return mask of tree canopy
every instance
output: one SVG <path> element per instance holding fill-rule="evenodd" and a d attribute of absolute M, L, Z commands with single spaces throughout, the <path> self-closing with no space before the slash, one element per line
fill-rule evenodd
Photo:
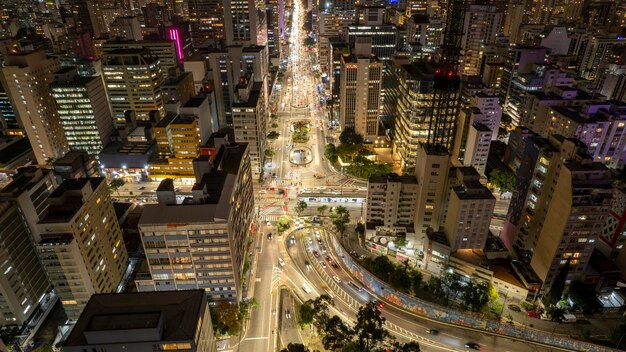
<path fill-rule="evenodd" d="M 513 191 L 515 188 L 516 175 L 509 169 L 504 170 L 498 169 L 494 169 L 491 174 L 489 181 L 492 183 L 503 192 Z"/>
<path fill-rule="evenodd" d="M 299 216 L 305 211 L 308 206 L 308 205 L 305 201 L 301 200 L 297 203 L 297 204 L 295 208 L 296 211 Z"/>
<path fill-rule="evenodd" d="M 339 232 L 343 235 L 345 231 L 346 225 L 350 220 L 350 215 L 347 208 L 343 206 L 338 206 L 333 208 L 330 214 L 333 224 Z"/>

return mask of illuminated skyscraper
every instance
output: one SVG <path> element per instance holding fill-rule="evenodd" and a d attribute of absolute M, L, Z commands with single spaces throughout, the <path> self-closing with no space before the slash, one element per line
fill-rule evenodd
<path fill-rule="evenodd" d="M 123 125 L 128 112 L 134 113 L 136 119 L 140 121 L 150 121 L 150 114 L 154 111 L 159 112 L 159 119 L 165 116 L 164 104 L 161 89 L 164 80 L 159 58 L 152 54 L 147 49 L 117 49 L 103 54 L 103 75 L 114 119 L 117 125 Z"/>
<path fill-rule="evenodd" d="M 79 77 L 75 69 L 66 68 L 57 72 L 51 89 L 52 95 L 56 102 L 60 119 L 70 148 L 74 150 L 82 150 L 96 156 L 108 142 L 114 129 L 112 116 L 101 76 L 87 77 Z"/>
<path fill-rule="evenodd" d="M 50 89 L 53 73 L 59 69 L 58 60 L 46 56 L 43 51 L 12 53 L 6 56 L 6 66 L 1 69 L 0 78 L 2 84 L 6 89 L 14 111 L 20 124 L 24 129 L 30 141 L 38 163 L 45 164 L 50 160 L 62 157 L 69 149 L 67 143 Z"/>
<path fill-rule="evenodd" d="M 226 45 L 240 44 L 243 45 L 267 45 L 267 26 L 264 0 L 224 0 L 224 18 Z"/>

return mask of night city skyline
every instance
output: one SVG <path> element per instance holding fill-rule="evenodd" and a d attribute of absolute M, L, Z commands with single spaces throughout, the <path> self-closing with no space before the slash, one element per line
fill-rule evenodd
<path fill-rule="evenodd" d="M 165 351 L 242 352 L 594 351 L 626 351 L 626 125 L 626 0 L 5 0 L 0 3 L 0 351 L 122 352 Z"/>

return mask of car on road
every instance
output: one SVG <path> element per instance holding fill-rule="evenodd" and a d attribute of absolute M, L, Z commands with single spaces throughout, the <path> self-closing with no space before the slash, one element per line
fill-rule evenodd
<path fill-rule="evenodd" d="M 333 278 L 337 283 L 341 283 L 341 279 L 336 275 L 334 275 Z"/>
<path fill-rule="evenodd" d="M 326 267 L 327 269 L 327 266 L 325 262 L 324 261 L 320 261 L 321 266 L 325 269 Z"/>
<path fill-rule="evenodd" d="M 278 194 L 283 195 L 285 192 L 283 189 L 278 189 Z"/>
<path fill-rule="evenodd" d="M 311 266 L 309 261 L 305 261 L 305 265 L 307 269 L 307 270 L 311 270 Z"/>
<path fill-rule="evenodd" d="M 285 317 L 288 319 L 291 319 L 291 313 L 289 309 L 287 309 L 285 313 Z"/>
<path fill-rule="evenodd" d="M 286 266 L 285 265 L 285 263 L 283 259 L 281 258 L 279 258 L 278 261 L 279 261 L 279 265 L 282 267 Z"/>
<path fill-rule="evenodd" d="M 320 238 L 318 238 L 317 241 L 320 245 L 323 244 L 323 240 Z"/>
<path fill-rule="evenodd" d="M 378 299 L 373 299 L 369 302 L 373 303 L 376 306 L 381 309 L 385 306 L 385 303 Z"/>
<path fill-rule="evenodd" d="M 261 190 L 257 193 L 262 194 L 267 194 L 268 193 L 267 190 Z"/>
<path fill-rule="evenodd" d="M 272 233 L 268 233 L 267 235 L 267 239 L 269 240 L 273 240 L 272 239 L 273 236 Z"/>
<path fill-rule="evenodd" d="M 308 294 L 312 292 L 311 288 L 310 288 L 305 282 L 302 286 L 303 291 Z"/>
<path fill-rule="evenodd" d="M 313 254 L 315 257 L 319 257 L 320 255 L 318 251 L 316 249 L 315 251 L 314 249 Z"/>
<path fill-rule="evenodd" d="M 540 319 L 541 315 L 541 314 L 535 311 L 532 310 L 528 310 L 530 311 L 527 311 L 527 315 L 530 317 L 538 319 Z"/>
<path fill-rule="evenodd" d="M 427 333 L 433 335 L 438 335 L 439 333 L 440 332 L 436 329 L 434 329 L 430 328 L 426 330 Z"/>
<path fill-rule="evenodd" d="M 313 243 L 312 237 L 311 239 L 309 236 L 308 241 L 308 243 L 311 244 Z"/>
<path fill-rule="evenodd" d="M 328 255 L 324 258 L 327 260 L 329 264 L 332 264 L 333 263 L 333 259 L 329 256 Z"/>
<path fill-rule="evenodd" d="M 360 292 L 362 291 L 362 289 L 359 285 L 354 282 L 350 282 L 350 285 L 356 290 Z"/>
<path fill-rule="evenodd" d="M 306 229 L 306 234 L 310 234 L 311 232 L 311 230 L 310 229 Z"/>
<path fill-rule="evenodd" d="M 317 237 L 321 236 L 319 235 L 321 234 L 319 230 L 315 230 L 314 232 Z"/>
<path fill-rule="evenodd" d="M 513 304 L 509 304 L 511 305 L 508 305 L 508 308 L 513 311 L 517 312 L 521 312 L 521 308 L 518 306 Z"/>
<path fill-rule="evenodd" d="M 147 188 L 144 186 L 142 186 L 137 189 L 139 190 L 144 190 Z"/>
<path fill-rule="evenodd" d="M 476 350 L 480 350 L 480 345 L 476 343 L 472 342 L 469 342 L 465 344 L 465 347 L 471 349 Z"/>
<path fill-rule="evenodd" d="M 320 244 L 320 248 L 322 252 L 322 253 L 326 253 L 327 251 L 326 246 L 322 244 Z"/>

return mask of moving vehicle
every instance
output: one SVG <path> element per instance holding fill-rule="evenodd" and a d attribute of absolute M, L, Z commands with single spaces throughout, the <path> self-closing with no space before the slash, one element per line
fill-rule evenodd
<path fill-rule="evenodd" d="M 283 259 L 281 258 L 279 258 L 278 261 L 279 261 L 279 265 L 282 267 L 286 266 L 285 265 L 285 263 Z"/>
<path fill-rule="evenodd" d="M 341 283 L 341 279 L 336 275 L 334 275 L 333 278 L 337 283 Z"/>
<path fill-rule="evenodd" d="M 508 308 L 513 311 L 517 312 L 521 312 L 521 308 L 518 306 L 513 304 L 509 304 L 511 305 L 508 305 Z"/>
<path fill-rule="evenodd" d="M 351 282 L 350 285 L 356 290 L 360 292 L 362 291 L 362 289 L 359 285 L 354 282 Z"/>
<path fill-rule="evenodd" d="M 311 270 L 311 266 L 309 261 L 305 261 L 305 265 L 307 269 L 307 270 Z"/>
<path fill-rule="evenodd" d="M 479 350 L 480 349 L 480 345 L 476 343 L 472 342 L 469 342 L 465 344 L 465 347 L 468 348 L 475 350 Z"/>
<path fill-rule="evenodd" d="M 288 319 L 291 319 L 291 314 L 289 309 L 287 309 L 285 313 L 285 317 Z"/>
<path fill-rule="evenodd" d="M 576 316 L 572 314 L 564 314 L 563 317 L 564 317 L 563 322 L 568 323 L 575 323 L 577 320 Z"/>
<path fill-rule="evenodd" d="M 309 288 L 308 284 L 304 283 L 302 286 L 303 291 L 306 293 L 311 293 L 312 291 L 310 287 Z"/>
<path fill-rule="evenodd" d="M 427 333 L 433 335 L 438 335 L 439 333 L 440 332 L 436 329 L 434 329 L 430 328 L 426 330 Z"/>

